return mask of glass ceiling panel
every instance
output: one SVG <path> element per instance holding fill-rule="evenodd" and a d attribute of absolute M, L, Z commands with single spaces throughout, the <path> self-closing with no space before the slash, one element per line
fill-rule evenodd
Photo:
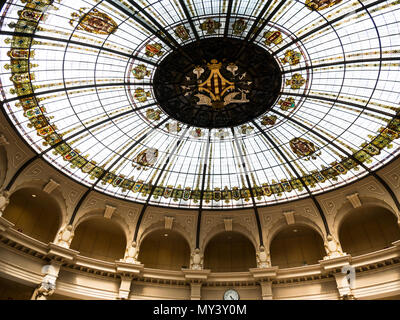
<path fill-rule="evenodd" d="M 2 8 L 0 37 L 1 83 L 3 110 L 29 145 L 59 170 L 85 185 L 119 198 L 155 205 L 207 209 L 227 209 L 268 205 L 302 198 L 338 187 L 360 178 L 381 167 L 399 154 L 400 119 L 398 103 L 400 99 L 400 1 L 294 1 L 234 0 L 229 8 L 230 1 L 168 0 L 138 2 L 121 0 L 73 1 L 53 0 L 8 0 Z M 238 53 L 247 50 L 248 43 L 255 43 L 273 57 L 280 69 L 282 81 L 281 89 L 274 103 L 257 117 L 240 125 L 217 128 L 201 127 L 180 122 L 163 109 L 164 102 L 157 99 L 155 76 L 162 61 L 171 53 L 184 53 L 183 47 L 200 39 L 217 37 L 221 40 L 234 38 L 242 41 Z M 163 85 L 179 87 L 186 71 L 182 68 Z M 309 2 L 317 6 L 319 10 L 310 10 Z"/>

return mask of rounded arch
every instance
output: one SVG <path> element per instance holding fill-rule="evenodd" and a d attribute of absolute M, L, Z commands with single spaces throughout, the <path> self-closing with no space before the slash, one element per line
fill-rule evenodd
<path fill-rule="evenodd" d="M 28 188 L 37 189 L 42 191 L 49 181 L 50 180 L 37 179 L 33 179 L 29 180 L 21 181 L 17 179 L 15 184 L 12 187 L 10 191 L 13 193 L 19 190 Z M 57 203 L 61 211 L 61 225 L 66 224 L 67 214 L 67 209 L 66 200 L 62 192 L 60 187 L 58 187 L 49 194 Z"/>
<path fill-rule="evenodd" d="M 76 230 L 79 226 L 80 225 L 88 220 L 99 218 L 100 219 L 104 219 L 108 221 L 112 221 L 112 223 L 115 223 L 123 232 L 125 236 L 126 241 L 129 242 L 132 238 L 130 230 L 128 225 L 124 219 L 116 212 L 112 215 L 111 219 L 108 219 L 104 218 L 104 212 L 105 208 L 96 208 L 88 211 L 86 211 L 80 214 L 78 219 L 75 219 L 72 224 L 74 230 Z"/>
<path fill-rule="evenodd" d="M 204 251 L 210 240 L 219 234 L 222 233 L 226 232 L 224 223 L 220 223 L 222 224 L 218 224 L 212 228 L 202 237 L 202 241 L 200 243 L 200 248 L 204 253 Z M 244 236 L 253 244 L 254 248 L 258 248 L 260 244 L 258 240 L 258 236 L 257 238 L 254 237 L 254 233 L 243 226 L 237 223 L 233 222 L 232 227 L 232 231 L 235 232 L 242 234 Z"/>
<path fill-rule="evenodd" d="M 340 207 L 337 211 L 335 215 L 333 227 L 332 233 L 333 232 L 337 239 L 339 239 L 339 230 L 342 223 L 347 216 L 355 209 L 348 200 Z M 360 196 L 360 200 L 362 204 L 362 208 L 365 208 L 378 206 L 386 209 L 389 211 L 398 219 L 398 217 L 395 210 L 384 200 L 372 197 L 368 197 Z"/>
<path fill-rule="evenodd" d="M 164 220 L 163 220 L 151 224 L 144 229 L 138 234 L 137 241 L 139 248 L 143 240 L 144 239 L 150 234 L 155 231 L 160 230 L 165 230 L 165 224 Z M 185 230 L 179 222 L 174 221 L 172 230 L 179 233 L 185 240 L 189 246 L 190 250 L 194 249 L 194 241 L 190 237 L 186 230 Z"/>
<path fill-rule="evenodd" d="M 11 194 L 9 204 L 5 209 L 3 217 L 13 223 L 17 230 L 42 242 L 47 243 L 53 241 L 60 227 L 62 218 L 62 213 L 57 201 L 50 195 L 44 192 L 40 189 L 32 188 L 28 187 L 19 189 Z"/>
<path fill-rule="evenodd" d="M 181 232 L 162 228 L 157 228 L 148 233 L 143 237 L 140 245 L 138 259 L 145 267 L 168 270 L 179 270 L 190 267 L 190 255 L 191 253 L 189 244 Z"/>
<path fill-rule="evenodd" d="M 254 244 L 249 238 L 241 232 L 235 231 L 223 231 L 225 232 L 220 232 L 215 235 L 209 240 L 204 250 L 204 269 L 210 269 L 214 272 L 243 272 L 256 267 L 256 252 Z"/>
<path fill-rule="evenodd" d="M 367 204 L 349 211 L 343 219 L 338 227 L 339 238 L 343 251 L 354 256 L 356 256 L 390 247 L 393 242 L 400 239 L 400 229 L 397 220 L 397 216 L 390 210 L 387 207 L 383 207 L 379 205 Z"/>
<path fill-rule="evenodd" d="M 287 225 L 279 229 L 274 235 L 270 243 L 269 248 L 271 260 L 271 264 L 274 266 L 278 266 L 281 268 L 288 268 L 316 264 L 326 255 L 324 247 L 324 242 L 322 234 L 316 230 L 316 228 L 304 223 L 295 223 L 297 224 Z"/>
<path fill-rule="evenodd" d="M 276 235 L 282 230 L 288 227 L 287 221 L 283 216 L 282 218 L 278 220 L 274 223 L 272 225 L 268 230 L 268 231 L 264 233 L 266 236 L 265 245 L 264 243 L 265 248 L 269 249 L 271 244 L 271 243 Z M 295 225 L 308 227 L 312 229 L 318 233 L 322 239 L 325 239 L 327 235 L 325 231 L 325 229 L 321 229 L 315 222 L 307 217 L 296 215 L 295 218 Z"/>
<path fill-rule="evenodd" d="M 101 216 L 92 216 L 82 221 L 75 227 L 74 234 L 70 247 L 71 249 L 79 251 L 81 255 L 100 260 L 113 261 L 124 258 L 124 256 L 127 244 L 127 240 L 124 231 L 118 223 L 110 219 L 107 219 Z"/>

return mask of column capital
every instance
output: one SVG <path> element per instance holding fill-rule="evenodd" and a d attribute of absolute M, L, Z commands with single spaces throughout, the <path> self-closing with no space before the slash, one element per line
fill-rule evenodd
<path fill-rule="evenodd" d="M 351 255 L 347 254 L 348 255 L 333 258 L 325 260 L 320 260 L 319 263 L 323 272 L 335 272 L 336 269 L 341 268 L 342 268 L 351 264 L 352 259 Z"/>
<path fill-rule="evenodd" d="M 185 278 L 185 279 L 190 281 L 197 282 L 202 282 L 206 280 L 211 272 L 212 271 L 207 269 L 205 270 L 198 270 L 186 269 L 182 269 L 183 274 L 184 272 Z"/>
<path fill-rule="evenodd" d="M 70 262 L 74 260 L 79 253 L 80 252 L 69 248 L 66 248 L 54 243 L 49 243 L 48 247 L 50 247 L 48 251 L 47 256 L 53 260 L 58 261 L 65 261 Z"/>
<path fill-rule="evenodd" d="M 132 276 L 127 276 L 121 275 L 121 280 L 120 287 L 117 299 L 121 300 L 125 300 L 129 299 L 130 290 L 133 278 Z"/>
<path fill-rule="evenodd" d="M 116 267 L 116 271 L 122 276 L 126 277 L 127 278 L 136 276 L 140 274 L 141 274 L 144 269 L 144 265 L 143 264 L 139 264 L 122 261 L 116 261 L 115 263 Z"/>
<path fill-rule="evenodd" d="M 255 279 L 261 282 L 266 281 L 270 281 L 276 278 L 279 267 L 275 266 L 274 267 L 262 268 L 253 268 L 249 269 L 249 271 Z"/>

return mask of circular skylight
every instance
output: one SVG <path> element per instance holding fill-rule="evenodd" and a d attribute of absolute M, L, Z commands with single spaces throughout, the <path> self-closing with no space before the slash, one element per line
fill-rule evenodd
<path fill-rule="evenodd" d="M 229 0 L 217 1 L 183 0 L 135 1 L 114 0 L 84 1 L 21 0 L 5 2 L 1 12 L 1 78 L 2 108 L 20 134 L 33 149 L 56 168 L 83 184 L 110 195 L 137 202 L 186 208 L 221 209 L 261 206 L 308 197 L 349 183 L 369 174 L 398 155 L 400 127 L 399 108 L 400 82 L 400 1 L 349 1 L 333 0 L 277 1 Z"/>

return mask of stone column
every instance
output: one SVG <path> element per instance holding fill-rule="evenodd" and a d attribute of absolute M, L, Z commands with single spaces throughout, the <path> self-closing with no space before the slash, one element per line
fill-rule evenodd
<path fill-rule="evenodd" d="M 56 263 L 54 262 L 53 261 L 51 265 L 45 265 L 42 269 L 42 273 L 46 274 L 45 275 L 42 280 L 42 281 L 39 285 L 35 290 L 31 298 L 31 300 L 47 300 L 49 296 L 51 296 L 54 292 L 56 288 L 56 283 L 59 273 L 61 265 L 61 264 Z"/>
<path fill-rule="evenodd" d="M 340 299 L 346 300 L 347 299 L 355 297 L 353 296 L 349 281 L 348 282 L 347 274 L 339 273 L 335 273 L 334 275 L 339 293 Z"/>
<path fill-rule="evenodd" d="M 190 299 L 193 300 L 201 300 L 201 287 L 203 282 L 206 281 L 211 271 L 212 270 L 200 270 L 186 269 L 182 269 L 186 279 L 189 281 L 191 290 L 190 295 Z"/>
<path fill-rule="evenodd" d="M 117 299 L 121 300 L 125 300 L 129 299 L 129 296 L 131 289 L 133 279 L 140 275 L 144 269 L 144 265 L 139 263 L 126 262 L 122 259 L 116 262 L 116 270 L 121 279 L 120 287 Z"/>
<path fill-rule="evenodd" d="M 129 299 L 130 290 L 133 277 L 129 276 L 121 276 L 121 280 L 119 292 L 118 299 L 122 300 L 126 300 Z"/>
<path fill-rule="evenodd" d="M 260 281 L 261 293 L 262 300 L 273 300 L 272 287 L 272 281 L 265 280 L 261 280 L 263 281 Z"/>
<path fill-rule="evenodd" d="M 280 269 L 277 267 L 269 267 L 265 268 L 253 268 L 249 269 L 250 272 L 257 281 L 260 286 L 261 290 L 261 296 L 262 300 L 273 300 L 272 287 L 272 281 L 276 278 L 278 269 Z"/>
<path fill-rule="evenodd" d="M 190 300 L 201 300 L 201 290 L 202 282 L 200 281 L 191 281 L 190 283 L 191 291 L 190 296 Z"/>
<path fill-rule="evenodd" d="M 355 287 L 356 276 L 354 267 L 350 266 L 351 260 L 351 255 L 344 255 L 346 256 L 334 257 L 330 258 L 319 261 L 322 269 L 323 273 L 333 274 L 335 279 L 339 295 L 339 299 L 347 300 L 348 299 L 355 299 L 352 291 Z"/>

